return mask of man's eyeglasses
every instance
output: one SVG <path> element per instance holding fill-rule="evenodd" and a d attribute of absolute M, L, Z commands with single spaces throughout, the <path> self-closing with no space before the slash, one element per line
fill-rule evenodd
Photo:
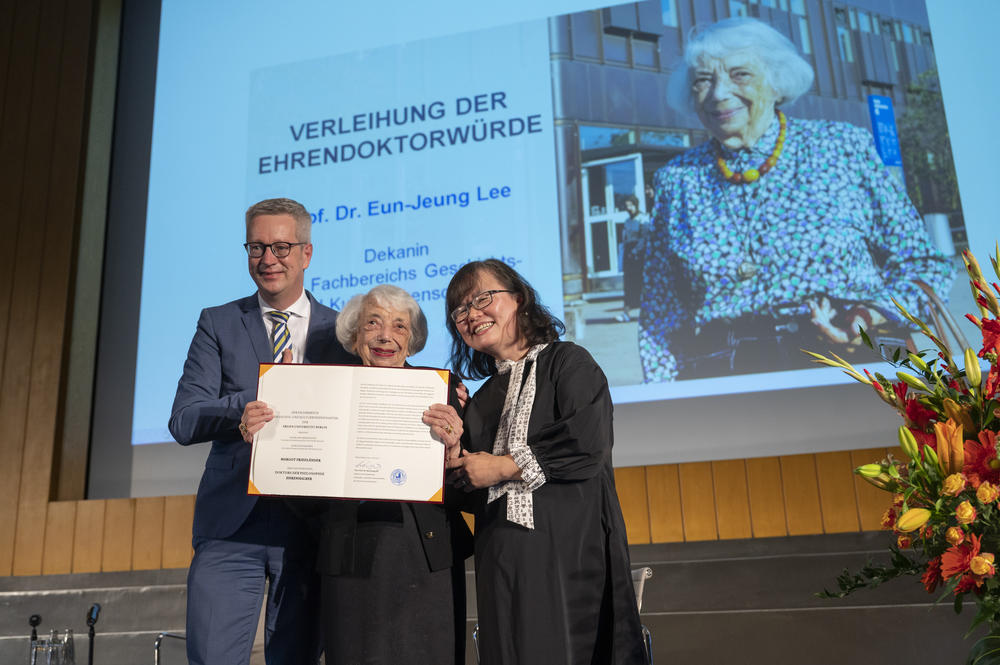
<path fill-rule="evenodd" d="M 279 258 L 283 258 L 288 256 L 292 247 L 302 245 L 309 244 L 304 242 L 291 243 L 285 242 L 277 242 L 269 244 L 255 243 L 246 243 L 243 245 L 251 258 L 261 258 L 267 249 L 270 249 L 274 257 Z"/>
<path fill-rule="evenodd" d="M 493 295 L 497 293 L 515 293 L 515 291 L 503 289 L 497 290 L 490 290 L 482 292 L 476 295 L 466 304 L 458 307 L 451 312 L 450 316 L 456 324 L 464 321 L 468 316 L 470 306 L 478 310 L 482 310 L 489 306 L 493 300 Z"/>

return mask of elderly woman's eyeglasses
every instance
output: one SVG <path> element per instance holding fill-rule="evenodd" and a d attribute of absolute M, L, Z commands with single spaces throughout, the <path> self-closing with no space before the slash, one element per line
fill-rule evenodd
<path fill-rule="evenodd" d="M 514 293 L 514 291 L 505 289 L 500 289 L 496 290 L 490 290 L 482 292 L 476 295 L 466 304 L 458 307 L 449 314 L 455 323 L 462 323 L 468 316 L 470 306 L 478 310 L 483 310 L 491 304 L 493 300 L 493 295 L 497 293 Z"/>
<path fill-rule="evenodd" d="M 267 249 L 270 249 L 275 258 L 284 258 L 288 256 L 292 247 L 302 245 L 309 244 L 304 242 L 291 243 L 285 242 L 278 242 L 267 244 L 252 242 L 248 242 L 243 245 L 251 258 L 261 258 Z"/>

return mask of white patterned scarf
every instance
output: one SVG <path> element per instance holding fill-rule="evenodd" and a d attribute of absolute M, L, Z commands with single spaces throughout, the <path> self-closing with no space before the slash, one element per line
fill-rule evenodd
<path fill-rule="evenodd" d="M 521 479 L 506 482 L 490 487 L 488 491 L 488 502 L 492 502 L 503 495 L 507 495 L 507 520 L 530 529 L 534 528 L 532 492 L 545 483 L 545 475 L 526 442 L 528 427 L 536 391 L 536 358 L 549 344 L 541 344 L 532 347 L 524 357 L 517 361 L 497 360 L 497 374 L 511 372 L 506 397 L 493 448 L 493 455 L 511 455 L 521 471 Z M 526 363 L 530 364 L 527 379 L 522 381 Z"/>

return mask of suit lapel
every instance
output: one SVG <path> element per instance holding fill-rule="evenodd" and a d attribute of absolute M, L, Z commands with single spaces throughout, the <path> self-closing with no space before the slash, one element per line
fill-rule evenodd
<path fill-rule="evenodd" d="M 257 296 L 253 295 L 241 301 L 242 320 L 258 362 L 263 363 L 274 362 L 266 329 L 263 322 Z"/>
<path fill-rule="evenodd" d="M 331 339 L 335 338 L 336 311 L 323 306 L 316 301 L 312 294 L 306 291 L 307 296 L 310 302 L 310 320 L 307 337 L 304 362 L 313 363 L 323 361 Z"/>

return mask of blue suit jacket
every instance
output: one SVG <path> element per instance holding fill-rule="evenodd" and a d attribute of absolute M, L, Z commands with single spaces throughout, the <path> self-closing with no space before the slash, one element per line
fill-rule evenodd
<path fill-rule="evenodd" d="M 259 363 L 272 361 L 270 344 L 256 294 L 220 306 L 203 309 L 178 385 L 168 429 L 181 445 L 212 441 L 212 446 L 198 490 L 193 527 L 194 537 L 225 538 L 231 535 L 244 523 L 258 498 L 247 494 L 251 446 L 243 441 L 238 430 L 245 405 L 256 397 Z M 311 308 L 304 363 L 355 364 L 357 359 L 345 351 L 335 336 L 336 311 L 320 304 L 307 292 Z"/>

